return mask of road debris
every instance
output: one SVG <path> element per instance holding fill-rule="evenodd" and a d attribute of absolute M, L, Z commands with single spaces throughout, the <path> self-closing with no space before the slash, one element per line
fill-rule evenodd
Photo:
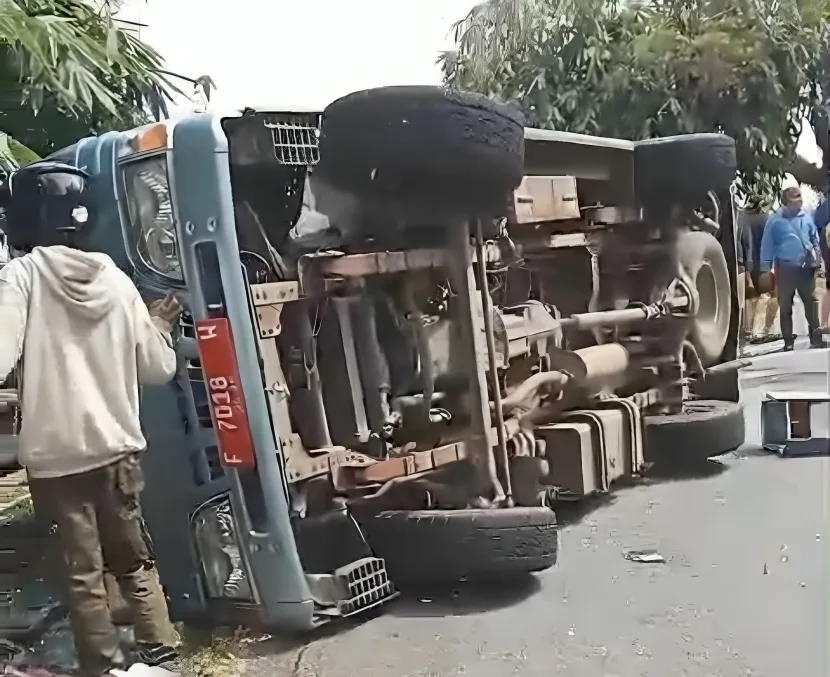
<path fill-rule="evenodd" d="M 666 558 L 657 551 L 650 549 L 645 550 L 629 550 L 624 552 L 624 556 L 627 560 L 640 563 L 647 563 L 651 564 L 662 563 L 666 563 Z"/>
<path fill-rule="evenodd" d="M 109 673 L 115 677 L 179 677 L 179 673 L 173 672 L 157 666 L 150 666 L 140 663 L 135 663 L 127 671 L 114 669 Z"/>

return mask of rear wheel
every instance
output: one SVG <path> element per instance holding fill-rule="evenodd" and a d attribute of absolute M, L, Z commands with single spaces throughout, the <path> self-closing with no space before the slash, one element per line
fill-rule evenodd
<path fill-rule="evenodd" d="M 419 86 L 379 88 L 353 93 L 330 104 L 324 112 L 321 126 L 320 161 L 314 173 L 334 187 L 374 201 L 414 204 L 422 200 L 463 215 L 504 209 L 510 192 L 520 184 L 524 170 L 524 132 L 522 115 L 518 110 L 475 93 L 449 91 L 439 87 Z"/>
<path fill-rule="evenodd" d="M 745 425 L 742 407 L 738 403 L 713 400 L 698 400 L 685 403 L 682 413 L 666 415 L 651 415 L 643 417 L 644 437 L 644 452 L 646 461 L 663 467 L 690 465 L 735 450 L 743 444 L 745 439 Z"/>
<path fill-rule="evenodd" d="M 692 318 L 689 334 L 689 341 L 693 344 L 704 367 L 708 367 L 719 363 L 729 337 L 732 307 L 731 287 L 726 259 L 722 247 L 715 237 L 705 232 L 683 230 L 678 234 L 677 247 L 677 254 L 681 265 L 693 284 L 698 294 L 698 313 Z"/>
<path fill-rule="evenodd" d="M 558 556 L 558 536 L 555 513 L 546 507 L 482 510 L 385 511 L 361 523 L 368 542 L 376 556 L 384 559 L 391 580 L 396 583 L 409 583 L 501 578 L 545 570 L 556 564 Z"/>

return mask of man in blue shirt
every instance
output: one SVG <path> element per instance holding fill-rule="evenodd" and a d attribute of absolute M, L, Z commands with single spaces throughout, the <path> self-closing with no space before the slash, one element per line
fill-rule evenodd
<path fill-rule="evenodd" d="M 795 339 L 793 332 L 792 314 L 794 297 L 797 292 L 805 308 L 812 347 L 817 347 L 817 321 L 816 302 L 814 297 L 816 272 L 819 265 L 819 240 L 817 228 L 811 216 L 804 211 L 801 190 L 795 186 L 784 190 L 782 194 L 782 207 L 770 217 L 765 227 L 761 245 L 760 259 L 762 270 L 766 275 L 775 270 L 780 307 L 780 322 L 786 350 L 792 350 Z"/>

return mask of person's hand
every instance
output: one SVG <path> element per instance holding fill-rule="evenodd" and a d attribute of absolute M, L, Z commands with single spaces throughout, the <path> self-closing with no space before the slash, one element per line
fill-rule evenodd
<path fill-rule="evenodd" d="M 759 276 L 758 283 L 758 291 L 763 294 L 764 293 L 772 293 L 774 285 L 772 275 L 769 273 L 763 273 Z"/>
<path fill-rule="evenodd" d="M 745 298 L 749 299 L 754 298 L 760 294 L 756 289 L 751 276 L 749 272 L 744 272 L 743 274 L 745 289 Z"/>
<path fill-rule="evenodd" d="M 173 292 L 168 292 L 167 296 L 163 299 L 158 299 L 152 302 L 148 308 L 150 316 L 158 317 L 172 325 L 175 324 L 181 314 L 183 309 Z"/>

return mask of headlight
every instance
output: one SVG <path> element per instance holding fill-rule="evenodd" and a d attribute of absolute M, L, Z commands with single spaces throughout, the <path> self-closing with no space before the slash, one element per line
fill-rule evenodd
<path fill-rule="evenodd" d="M 172 197 L 170 187 L 166 157 L 164 153 L 126 162 L 122 164 L 130 223 L 130 233 L 139 256 L 145 265 L 159 273 L 177 281 L 182 280 L 181 264 L 179 258 Z"/>
<path fill-rule="evenodd" d="M 191 519 L 191 526 L 197 552 L 201 561 L 202 571 L 208 597 L 251 601 L 253 597 L 249 579 L 243 559 L 229 500 L 225 497 L 208 503 L 197 510 Z"/>
<path fill-rule="evenodd" d="M 144 246 L 149 262 L 159 272 L 175 277 L 180 274 L 180 264 L 175 232 L 164 228 L 155 228 L 148 231 L 145 235 Z"/>

